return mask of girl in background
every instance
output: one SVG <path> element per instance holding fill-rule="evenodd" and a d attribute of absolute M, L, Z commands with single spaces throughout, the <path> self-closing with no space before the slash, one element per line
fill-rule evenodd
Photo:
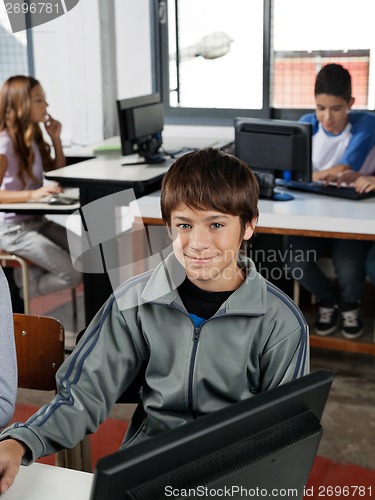
<path fill-rule="evenodd" d="M 27 76 L 13 76 L 5 82 L 0 93 L 0 203 L 13 203 L 37 201 L 51 194 L 63 190 L 57 185 L 43 185 L 43 172 L 66 166 L 60 137 L 62 125 L 47 114 L 48 104 L 42 87 L 35 78 Z M 66 230 L 63 226 L 49 220 L 43 216 L 23 215 L 15 213 L 0 213 L 0 248 L 25 258 L 34 263 L 37 267 L 30 268 L 30 295 L 42 295 L 62 289 L 76 286 L 81 280 L 81 274 L 74 269 L 70 258 Z M 54 151 L 54 158 L 51 157 L 51 148 L 44 139 L 40 123 L 44 123 L 44 128 L 51 139 Z M 16 268 L 14 278 L 18 287 L 21 287 L 21 270 Z"/>

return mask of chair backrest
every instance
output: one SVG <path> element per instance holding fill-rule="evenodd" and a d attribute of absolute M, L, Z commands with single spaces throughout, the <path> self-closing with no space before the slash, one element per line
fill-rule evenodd
<path fill-rule="evenodd" d="M 18 376 L 18 387 L 39 390 L 56 390 L 55 374 L 58 369 L 64 361 L 64 329 L 61 323 L 56 319 L 51 317 L 20 314 L 13 313 L 15 341 L 17 354 Z"/>

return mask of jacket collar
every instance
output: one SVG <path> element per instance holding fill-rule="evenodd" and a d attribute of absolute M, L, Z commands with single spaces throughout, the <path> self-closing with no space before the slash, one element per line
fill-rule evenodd
<path fill-rule="evenodd" d="M 266 291 L 267 293 L 266 281 L 256 270 L 255 265 L 251 259 L 241 255 L 238 262 L 240 267 L 246 272 L 246 279 L 242 284 L 223 304 L 216 314 L 232 314 L 261 315 L 266 312 Z M 172 252 L 171 252 L 155 269 L 151 275 L 142 293 L 142 302 L 151 302 L 170 305 L 175 302 L 182 304 L 176 288 L 184 281 L 186 275 L 185 271 Z"/>

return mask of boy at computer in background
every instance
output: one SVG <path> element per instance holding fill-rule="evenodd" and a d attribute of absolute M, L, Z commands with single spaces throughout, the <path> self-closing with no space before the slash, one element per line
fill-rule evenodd
<path fill-rule="evenodd" d="M 351 110 L 355 100 L 352 94 L 351 76 L 347 70 L 338 64 L 328 64 L 321 69 L 317 75 L 314 92 L 316 104 L 315 113 L 310 113 L 301 117 L 300 122 L 312 124 L 312 152 L 313 180 L 324 179 L 329 173 L 338 174 L 348 169 L 359 171 L 366 157 L 375 143 L 375 116 L 367 112 Z"/>
<path fill-rule="evenodd" d="M 94 432 L 108 414 L 112 406 L 145 365 L 145 382 L 141 392 L 143 411 L 141 422 L 132 421 L 122 446 L 128 446 L 234 403 L 248 398 L 309 373 L 309 342 L 307 325 L 301 313 L 290 298 L 258 274 L 252 261 L 240 251 L 242 243 L 253 236 L 258 216 L 258 185 L 255 177 L 247 165 L 234 156 L 210 148 L 184 155 L 173 164 L 163 180 L 161 199 L 162 215 L 172 240 L 173 250 L 155 270 L 133 278 L 120 287 L 96 315 L 76 348 L 57 374 L 58 390 L 57 396 L 24 424 L 19 424 L 4 431 L 0 445 L 0 470 L 3 474 L 0 492 L 12 484 L 21 461 L 25 464 L 64 447 L 71 448 L 90 432 Z"/>
<path fill-rule="evenodd" d="M 333 181 L 337 182 L 338 187 L 349 185 L 353 185 L 356 190 L 361 193 L 375 191 L 375 147 L 373 147 L 365 161 L 359 172 L 351 170 L 347 170 L 340 174 L 331 175 L 325 180 L 329 181 Z M 375 243 L 373 243 L 369 252 L 367 255 L 365 265 L 366 274 L 375 286 Z"/>
<path fill-rule="evenodd" d="M 315 325 L 315 333 L 324 336 L 332 334 L 338 327 L 340 319 L 340 309 L 342 318 L 341 333 L 345 338 L 354 339 L 362 335 L 364 328 L 360 313 L 360 302 L 364 291 L 365 275 L 365 259 L 370 247 L 369 242 L 352 240 L 303 237 L 290 237 L 289 241 L 291 258 L 289 264 L 294 276 L 301 275 L 300 283 L 318 299 L 318 315 Z M 313 124 L 312 150 L 313 180 L 328 180 L 347 171 L 359 171 L 368 154 L 375 142 L 375 116 L 367 112 L 351 111 L 354 101 L 352 94 L 350 73 L 339 64 L 328 64 L 321 69 L 316 77 L 315 88 L 316 111 L 302 117 L 300 122 Z M 317 265 L 316 261 L 321 257 L 332 257 L 339 284 L 339 290 Z M 315 249 L 316 259 L 308 258 Z"/>

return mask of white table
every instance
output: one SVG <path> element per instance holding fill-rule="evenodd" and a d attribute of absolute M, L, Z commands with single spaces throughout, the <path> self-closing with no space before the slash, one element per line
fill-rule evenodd
<path fill-rule="evenodd" d="M 358 201 L 354 201 L 307 193 L 299 193 L 293 192 L 294 200 L 284 201 L 259 200 L 259 219 L 256 231 L 277 234 L 297 234 L 305 236 L 335 237 L 340 238 L 375 240 L 375 198 Z M 136 217 L 142 216 L 144 224 L 162 224 L 160 205 L 160 190 L 138 199 L 131 204 L 132 211 Z"/>
<path fill-rule="evenodd" d="M 79 202 L 74 204 L 68 205 L 50 205 L 44 202 L 25 202 L 23 203 L 0 203 L 0 211 L 6 212 L 28 214 L 37 215 L 52 214 L 57 215 L 66 214 L 70 214 L 81 207 Z"/>
<path fill-rule="evenodd" d="M 84 500 L 89 500 L 94 476 L 93 474 L 64 468 L 37 463 L 27 466 L 22 465 L 14 483 L 5 494 L 1 496 L 2 500 Z"/>

